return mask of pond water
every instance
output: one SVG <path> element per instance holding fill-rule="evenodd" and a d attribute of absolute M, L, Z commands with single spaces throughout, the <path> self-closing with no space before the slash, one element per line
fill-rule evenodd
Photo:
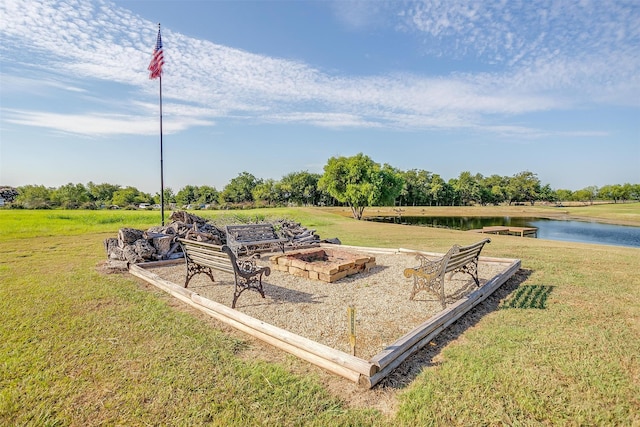
<path fill-rule="evenodd" d="M 400 217 L 372 217 L 366 219 L 371 221 L 405 224 L 409 225 L 448 228 L 460 230 L 471 230 L 491 226 L 534 227 L 538 229 L 537 237 L 543 239 L 633 247 L 640 247 L 640 227 L 614 225 L 591 222 L 563 220 L 554 220 L 538 218 L 503 217 L 435 217 L 404 216 Z"/>

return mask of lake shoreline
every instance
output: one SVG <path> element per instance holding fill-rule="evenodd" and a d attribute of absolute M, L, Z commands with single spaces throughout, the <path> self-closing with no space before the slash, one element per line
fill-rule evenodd
<path fill-rule="evenodd" d="M 621 203 L 615 204 L 599 205 L 611 207 L 636 208 L 637 212 L 624 217 L 624 215 L 599 215 L 590 212 L 589 215 L 581 215 L 580 210 L 594 206 L 566 206 L 561 207 L 549 206 L 468 206 L 464 207 L 454 206 L 441 206 L 437 207 L 421 206 L 381 207 L 367 207 L 363 213 L 363 218 L 386 216 L 392 217 L 405 216 L 430 216 L 435 217 L 439 216 L 482 217 L 497 217 L 501 216 L 512 217 L 534 217 L 555 220 L 594 222 L 617 225 L 640 227 L 640 203 Z M 348 217 L 352 217 L 350 207 L 326 207 L 318 209 Z"/>

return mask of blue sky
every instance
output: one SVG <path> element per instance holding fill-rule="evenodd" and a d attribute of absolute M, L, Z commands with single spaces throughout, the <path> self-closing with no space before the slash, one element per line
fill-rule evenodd
<path fill-rule="evenodd" d="M 156 38 L 158 21 L 162 25 L 165 60 L 163 78 L 164 182 L 175 191 L 187 185 L 210 185 L 220 189 L 244 170 L 262 179 L 279 179 L 287 173 L 306 170 L 318 174 L 331 156 L 350 156 L 361 152 L 402 170 L 424 169 L 450 180 L 463 172 L 510 176 L 527 169 L 557 190 L 640 181 L 640 0 L 414 1 L 41 1 L 1 0 L 0 11 L 0 185 L 40 184 L 55 187 L 69 183 L 106 182 L 156 193 L 160 188 L 158 80 L 149 80 L 147 69 Z"/>

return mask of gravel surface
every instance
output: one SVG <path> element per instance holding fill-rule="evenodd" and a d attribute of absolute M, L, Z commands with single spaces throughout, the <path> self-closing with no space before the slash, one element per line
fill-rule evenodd
<path fill-rule="evenodd" d="M 255 318 L 339 350 L 350 353 L 347 307 L 352 306 L 356 308 L 356 356 L 368 360 L 415 327 L 441 311 L 441 305 L 435 296 L 425 291 L 418 293 L 413 301 L 409 299 L 413 281 L 404 277 L 403 269 L 419 265 L 414 256 L 403 253 L 374 253 L 359 249 L 358 252 L 375 256 L 377 265 L 369 271 L 344 278 L 334 283 L 299 278 L 286 273 L 272 269 L 271 274 L 262 280 L 266 298 L 253 291 L 245 291 L 238 300 L 236 309 Z M 204 274 L 197 275 L 190 281 L 189 288 L 202 296 L 230 307 L 233 297 L 234 277 L 214 270 L 215 284 Z M 456 274 L 450 280 L 448 274 L 445 283 L 448 304 L 476 290 L 474 280 L 467 274 Z M 180 285 L 184 284 L 186 269 L 184 263 L 172 266 L 158 267 L 151 269 L 156 275 Z M 481 285 L 507 269 L 510 264 L 494 262 L 479 262 L 479 276 Z M 269 254 L 263 254 L 257 264 L 269 266 Z"/>

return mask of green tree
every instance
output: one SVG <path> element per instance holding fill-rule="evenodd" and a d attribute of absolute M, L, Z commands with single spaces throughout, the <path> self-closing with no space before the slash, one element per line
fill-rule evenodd
<path fill-rule="evenodd" d="M 275 180 L 271 179 L 268 179 L 256 185 L 252 191 L 253 200 L 258 201 L 266 202 L 270 206 L 274 202 L 278 200 L 279 195 L 276 184 L 277 184 Z"/>
<path fill-rule="evenodd" d="M 506 200 L 506 191 L 508 180 L 508 178 L 495 174 L 483 179 L 480 184 L 482 191 L 483 204 L 489 204 L 498 205 Z"/>
<path fill-rule="evenodd" d="M 431 198 L 437 207 L 439 206 L 448 204 L 449 195 L 451 194 L 451 190 L 447 182 L 438 174 L 433 174 L 431 178 L 431 183 L 429 192 Z"/>
<path fill-rule="evenodd" d="M 69 183 L 54 190 L 51 195 L 51 200 L 55 206 L 59 206 L 68 209 L 77 209 L 91 200 L 91 196 L 86 187 L 82 184 L 75 184 Z"/>
<path fill-rule="evenodd" d="M 640 201 L 640 184 L 634 184 L 626 183 L 622 186 L 623 188 L 623 192 L 624 196 L 623 200 L 629 199 L 630 200 Z"/>
<path fill-rule="evenodd" d="M 190 185 L 187 185 L 178 191 L 178 192 L 175 196 L 176 203 L 180 206 L 183 206 L 197 203 L 200 196 L 198 187 Z"/>
<path fill-rule="evenodd" d="M 528 202 L 533 206 L 539 197 L 541 184 L 536 174 L 529 171 L 524 171 L 514 175 L 514 176 L 510 178 L 507 188 L 507 195 L 510 206 L 512 202 Z"/>
<path fill-rule="evenodd" d="M 456 189 L 458 186 L 458 178 L 451 178 L 447 183 L 447 187 L 450 193 L 447 196 L 448 205 L 453 206 L 460 205 L 461 203 L 460 193 Z"/>
<path fill-rule="evenodd" d="M 398 171 L 386 164 L 382 166 L 364 154 L 360 153 L 351 157 L 332 157 L 324 167 L 324 173 L 320 179 L 318 186 L 340 202 L 348 205 L 351 209 L 354 218 L 361 220 L 365 207 L 379 205 L 391 205 L 400 193 L 404 182 Z"/>
<path fill-rule="evenodd" d="M 217 203 L 219 199 L 220 194 L 216 188 L 214 187 L 204 185 L 199 187 L 198 188 L 198 192 L 199 196 L 197 201 L 198 203 L 208 205 Z"/>
<path fill-rule="evenodd" d="M 606 185 L 601 188 L 598 192 L 598 198 L 604 200 L 612 200 L 616 203 L 623 200 L 630 198 L 630 192 L 625 190 L 625 186 L 630 186 L 630 184 L 625 184 L 624 186 L 619 184 L 612 185 Z M 627 189 L 630 187 L 626 187 Z"/>
<path fill-rule="evenodd" d="M 574 192 L 573 193 L 572 200 L 575 201 L 586 202 L 590 199 L 591 195 L 589 190 L 581 189 Z"/>
<path fill-rule="evenodd" d="M 557 199 L 557 195 L 555 191 L 553 191 L 549 184 L 546 184 L 540 188 L 539 199 L 540 200 L 547 202 L 555 202 L 559 199 Z"/>
<path fill-rule="evenodd" d="M 430 194 L 432 176 L 429 171 L 413 169 L 402 173 L 404 184 L 400 196 L 400 205 L 423 206 L 430 205 L 432 200 L 431 193 Z"/>
<path fill-rule="evenodd" d="M 28 185 L 17 188 L 18 194 L 14 201 L 15 205 L 28 209 L 48 209 L 52 208 L 51 195 L 54 189 L 46 187 L 42 185 Z"/>
<path fill-rule="evenodd" d="M 556 199 L 559 201 L 569 201 L 573 200 L 573 193 L 571 190 L 565 189 L 559 189 L 555 191 L 556 195 Z"/>
<path fill-rule="evenodd" d="M 95 184 L 91 181 L 87 184 L 87 188 L 92 198 L 99 206 L 104 205 L 108 205 L 112 204 L 112 199 L 113 195 L 116 191 L 120 189 L 120 186 L 106 183 L 99 184 Z"/>
<path fill-rule="evenodd" d="M 245 171 L 241 173 L 227 184 L 220 195 L 221 201 L 223 203 L 233 203 L 252 202 L 253 198 L 252 191 L 261 181 L 257 179 L 251 174 Z"/>
<path fill-rule="evenodd" d="M 579 190 L 574 193 L 574 197 L 579 201 L 593 203 L 598 193 L 598 188 L 594 186 L 590 186 L 583 189 Z"/>
<path fill-rule="evenodd" d="M 278 191 L 283 199 L 284 203 L 294 203 L 298 205 L 314 205 L 318 203 L 318 182 L 320 178 L 320 174 L 314 174 L 307 171 L 300 171 L 287 174 L 280 181 L 277 186 Z"/>
<path fill-rule="evenodd" d="M 479 184 L 475 177 L 468 171 L 463 171 L 457 179 L 453 181 L 453 188 L 456 192 L 461 204 L 465 206 L 470 204 L 472 202 L 480 201 L 480 189 Z"/>
<path fill-rule="evenodd" d="M 152 197 L 148 194 L 144 193 L 140 193 L 140 197 L 138 198 L 137 203 L 150 203 L 161 204 L 161 199 L 159 191 Z M 163 190 L 164 205 L 166 206 L 176 202 L 176 197 L 171 187 L 165 187 Z"/>
<path fill-rule="evenodd" d="M 112 203 L 119 206 L 124 207 L 132 205 L 137 205 L 141 203 L 147 203 L 152 201 L 150 195 L 141 192 L 135 187 L 128 186 L 128 187 L 121 189 L 117 190 L 113 195 L 112 199 Z"/>

